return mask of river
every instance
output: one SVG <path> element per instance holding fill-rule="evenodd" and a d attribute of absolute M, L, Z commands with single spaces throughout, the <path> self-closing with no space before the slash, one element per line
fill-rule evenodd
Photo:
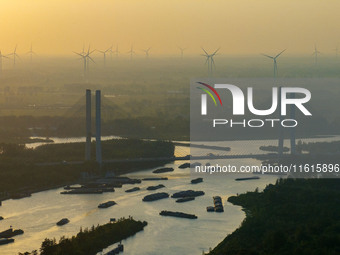
<path fill-rule="evenodd" d="M 275 183 L 277 176 L 263 175 L 257 180 L 242 181 L 238 182 L 233 179 L 239 175 L 231 174 L 203 176 L 205 182 L 194 185 L 190 183 L 192 176 L 189 169 L 181 169 L 177 167 L 185 161 L 175 161 L 165 166 L 174 168 L 175 172 L 160 174 L 156 176 L 166 176 L 170 179 L 166 181 L 145 181 L 137 185 L 125 185 L 121 188 L 117 188 L 114 193 L 83 195 L 61 195 L 62 188 L 45 191 L 33 194 L 29 197 L 18 200 L 5 200 L 0 207 L 0 213 L 5 219 L 0 222 L 0 231 L 4 230 L 10 227 L 23 229 L 25 234 L 15 237 L 15 243 L 0 246 L 0 255 L 12 255 L 20 252 L 31 251 L 39 248 L 45 237 L 58 239 L 62 236 L 69 237 L 79 232 L 80 227 L 90 227 L 94 225 L 107 223 L 110 218 L 128 217 L 130 215 L 139 220 L 146 220 L 148 224 L 143 231 L 123 241 L 125 255 L 176 255 L 180 254 L 193 255 L 198 255 L 212 247 L 213 248 L 240 225 L 245 216 L 241 208 L 227 202 L 228 197 L 236 194 L 254 190 L 258 187 L 261 191 L 268 183 Z M 170 198 L 152 202 L 142 202 L 142 197 L 155 192 L 146 190 L 146 186 L 164 184 L 165 188 L 158 191 L 172 193 L 189 189 L 205 191 L 205 195 L 197 198 L 193 201 L 182 203 L 175 203 L 175 199 Z M 179 211 L 196 214 L 199 219 L 193 220 L 159 216 L 161 210 Z M 224 205 L 225 213 L 206 213 L 206 207 L 214 204 L 212 199 L 216 195 L 221 195 Z M 269 140 L 248 142 L 248 150 L 254 152 L 261 145 L 275 145 L 277 141 Z M 229 159 L 227 163 L 239 166 L 243 164 L 261 164 L 255 159 Z M 234 141 L 228 144 L 231 148 L 231 152 L 244 151 L 246 141 Z M 135 173 L 127 174 L 128 177 L 134 178 L 155 177 L 151 169 Z M 117 205 L 106 209 L 97 209 L 98 204 L 109 200 L 117 201 Z M 304 139 L 308 141 L 323 141 L 340 140 L 340 136 L 311 139 Z M 55 223 L 64 217 L 69 218 L 71 223 L 58 228 Z M 132 193 L 126 193 L 124 191 L 134 186 L 139 186 L 142 190 Z M 180 152 L 189 154 L 189 147 L 176 147 L 176 153 Z M 225 164 L 225 160 L 218 159 L 210 162 Z M 209 161 L 205 160 L 203 164 Z"/>

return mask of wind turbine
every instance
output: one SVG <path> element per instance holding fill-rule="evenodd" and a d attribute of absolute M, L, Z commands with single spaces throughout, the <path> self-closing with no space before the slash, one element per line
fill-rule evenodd
<path fill-rule="evenodd" d="M 271 59 L 273 59 L 274 65 L 274 78 L 277 78 L 278 73 L 277 64 L 277 58 L 285 51 L 287 50 L 285 48 L 284 50 L 280 52 L 280 53 L 275 56 L 271 56 L 264 54 L 262 54 L 262 55 Z"/>
<path fill-rule="evenodd" d="M 2 71 L 2 66 L 3 58 L 7 58 L 8 60 L 8 57 L 2 54 L 1 49 L 0 51 L 0 74 Z"/>
<path fill-rule="evenodd" d="M 26 53 L 29 54 L 30 54 L 30 61 L 32 64 L 33 55 L 37 55 L 36 54 L 32 49 L 32 45 L 31 43 L 30 51 Z"/>
<path fill-rule="evenodd" d="M 206 61 L 205 64 L 208 64 L 208 71 L 210 76 L 212 76 L 213 69 L 213 65 L 215 67 L 214 57 L 219 50 L 221 48 L 219 48 L 216 50 L 211 54 L 209 54 L 203 47 L 202 50 L 203 50 L 205 54 L 201 54 L 201 56 L 205 56 L 206 57 Z"/>
<path fill-rule="evenodd" d="M 94 52 L 97 50 L 94 50 L 90 51 L 90 46 L 89 44 L 88 50 L 85 56 L 86 60 L 86 66 L 87 70 L 86 70 L 88 73 L 89 69 L 89 60 L 91 60 L 94 64 L 95 62 L 91 57 L 90 55 Z"/>
<path fill-rule="evenodd" d="M 117 58 L 119 53 L 120 53 L 118 49 L 118 45 L 117 44 L 116 49 L 115 51 L 111 51 L 113 54 L 114 52 Z"/>
<path fill-rule="evenodd" d="M 141 51 L 145 52 L 146 57 L 148 60 L 149 56 L 149 52 L 151 48 L 150 46 L 149 48 Z"/>
<path fill-rule="evenodd" d="M 75 53 L 77 55 L 78 55 L 82 58 L 83 62 L 83 66 L 84 70 L 83 69 L 84 75 L 85 78 L 86 74 L 87 66 L 87 62 L 86 55 L 84 53 L 72 52 Z"/>
<path fill-rule="evenodd" d="M 318 58 L 318 54 L 322 53 L 318 51 L 316 46 L 315 44 L 314 50 L 315 51 L 311 54 L 315 56 L 315 63 L 317 66 Z"/>
<path fill-rule="evenodd" d="M 19 55 L 16 53 L 17 47 L 17 45 L 16 45 L 14 50 L 13 53 L 7 54 L 13 56 L 13 66 L 15 67 L 16 62 L 16 58 L 19 58 L 20 59 Z"/>
<path fill-rule="evenodd" d="M 129 52 L 126 53 L 130 54 L 130 59 L 131 61 L 134 53 L 135 55 L 135 52 L 133 50 L 133 45 L 131 45 L 131 48 Z"/>
<path fill-rule="evenodd" d="M 178 46 L 179 49 L 181 53 L 181 59 L 183 59 L 184 51 L 185 49 L 186 51 L 186 48 L 182 48 Z"/>
<path fill-rule="evenodd" d="M 94 64 L 96 62 L 90 57 L 90 53 L 91 54 L 96 50 L 90 51 L 90 45 L 87 52 L 84 51 L 84 47 L 83 50 L 83 52 L 79 53 L 78 52 L 74 52 L 75 54 L 80 56 L 83 61 L 84 73 L 84 77 L 86 77 L 89 67 L 88 63 L 90 59 Z"/>
<path fill-rule="evenodd" d="M 287 49 L 285 49 L 279 53 L 275 56 L 270 56 L 265 54 L 261 54 L 264 56 L 269 58 L 273 60 L 274 64 L 274 83 L 276 83 L 276 79 L 278 74 L 277 62 L 277 58 Z M 281 156 L 283 152 L 283 147 L 284 143 L 283 138 L 283 128 L 281 127 L 279 127 L 279 131 L 278 150 L 278 155 Z M 279 108 L 280 109 L 279 111 L 280 113 L 279 116 L 281 122 L 283 118 L 281 114 L 281 86 L 279 89 L 279 104 L 278 102 Z"/>
<path fill-rule="evenodd" d="M 102 53 L 104 58 L 104 66 L 106 66 L 106 56 L 107 52 L 111 51 L 112 53 L 112 46 L 107 49 L 103 51 L 97 50 Z"/>

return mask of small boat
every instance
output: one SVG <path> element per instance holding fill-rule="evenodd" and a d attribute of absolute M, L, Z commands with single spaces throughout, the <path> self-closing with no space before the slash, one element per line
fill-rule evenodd
<path fill-rule="evenodd" d="M 240 178 L 236 178 L 235 181 L 239 181 L 250 180 L 260 179 L 261 178 L 257 176 L 254 176 L 250 177 L 246 177 Z"/>
<path fill-rule="evenodd" d="M 214 205 L 214 211 L 217 212 L 224 212 L 224 210 L 222 200 L 220 196 L 215 196 L 213 197 Z"/>
<path fill-rule="evenodd" d="M 10 238 L 0 238 L 0 245 L 8 244 L 9 243 L 13 243 L 14 241 L 14 239 Z"/>
<path fill-rule="evenodd" d="M 151 181 L 164 180 L 168 180 L 168 178 L 166 177 L 150 177 L 148 178 L 144 178 L 141 180 L 146 181 Z"/>
<path fill-rule="evenodd" d="M 197 191 L 189 190 L 185 190 L 187 191 L 182 191 L 175 193 L 170 197 L 174 198 L 178 198 L 193 197 L 201 196 L 205 194 L 203 191 Z"/>
<path fill-rule="evenodd" d="M 130 189 L 129 189 L 124 192 L 128 192 L 126 193 L 134 192 L 140 190 L 140 188 L 139 187 L 135 187 Z"/>
<path fill-rule="evenodd" d="M 160 168 L 153 171 L 153 173 L 157 173 L 155 174 L 160 173 L 170 172 L 174 171 L 174 168 L 164 167 L 166 168 Z"/>
<path fill-rule="evenodd" d="M 207 212 L 214 212 L 215 210 L 216 209 L 212 206 L 209 206 L 206 208 Z"/>
<path fill-rule="evenodd" d="M 119 254 L 119 253 L 124 251 L 124 245 L 120 244 L 118 244 L 118 246 L 112 250 L 105 254 L 106 255 L 110 255 Z"/>
<path fill-rule="evenodd" d="M 179 168 L 181 169 L 190 168 L 190 163 L 184 163 L 180 165 Z"/>
<path fill-rule="evenodd" d="M 202 182 L 203 182 L 203 178 L 197 178 L 192 180 L 191 179 L 191 184 L 196 184 Z"/>
<path fill-rule="evenodd" d="M 151 186 L 147 187 L 147 190 L 155 190 L 166 187 L 162 184 L 160 184 L 156 186 Z"/>
<path fill-rule="evenodd" d="M 20 235 L 24 233 L 24 231 L 20 229 L 13 230 L 11 227 L 10 229 L 8 229 L 4 231 L 0 232 L 0 238 L 9 238 L 13 237 L 17 235 Z"/>
<path fill-rule="evenodd" d="M 195 197 L 187 197 L 183 198 L 180 198 L 175 201 L 178 203 L 180 203 L 190 201 L 195 200 Z"/>
<path fill-rule="evenodd" d="M 197 216 L 193 214 L 189 214 L 181 212 L 165 211 L 165 210 L 158 213 L 162 216 L 169 216 L 182 218 L 193 219 L 197 219 Z"/>
<path fill-rule="evenodd" d="M 65 218 L 62 219 L 56 223 L 56 225 L 61 226 L 62 226 L 70 222 L 69 219 Z"/>
<path fill-rule="evenodd" d="M 107 208 L 112 206 L 116 204 L 116 202 L 114 201 L 107 201 L 109 202 L 102 203 L 98 205 L 98 208 Z"/>
<path fill-rule="evenodd" d="M 147 202 L 154 201 L 167 198 L 169 197 L 169 194 L 164 192 L 160 192 L 162 193 L 156 193 L 145 196 L 142 200 L 142 201 Z"/>

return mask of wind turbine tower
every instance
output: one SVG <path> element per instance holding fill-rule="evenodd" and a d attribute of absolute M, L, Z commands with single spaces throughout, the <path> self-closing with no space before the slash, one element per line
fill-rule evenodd
<path fill-rule="evenodd" d="M 277 58 L 287 49 L 285 49 L 275 56 L 271 56 L 264 54 L 262 54 L 262 55 L 267 57 L 273 60 L 274 64 L 274 79 L 277 78 L 278 73 L 277 62 Z"/>
<path fill-rule="evenodd" d="M 84 75 L 84 77 L 86 77 L 89 69 L 88 64 L 90 59 L 93 63 L 95 63 L 93 59 L 92 59 L 90 55 L 96 50 L 90 51 L 90 45 L 87 52 L 84 52 L 84 48 L 82 53 L 74 52 L 76 55 L 80 56 L 83 61 L 83 65 L 84 71 L 83 69 Z"/>
<path fill-rule="evenodd" d="M 311 54 L 315 56 L 315 65 L 319 64 L 318 63 L 318 54 L 322 53 L 318 51 L 316 45 L 315 45 L 313 54 Z"/>
<path fill-rule="evenodd" d="M 7 58 L 8 60 L 8 57 L 2 54 L 1 50 L 0 49 L 0 73 L 2 73 L 3 59 L 3 58 Z"/>
<path fill-rule="evenodd" d="M 117 59 L 119 54 L 120 53 L 118 49 L 118 45 L 117 44 L 116 49 L 115 51 L 110 51 L 113 53 L 115 53 Z"/>
<path fill-rule="evenodd" d="M 205 64 L 208 64 L 208 72 L 210 77 L 212 77 L 213 71 L 213 67 L 215 67 L 214 56 L 216 55 L 220 48 L 219 48 L 216 50 L 211 54 L 209 54 L 203 47 L 202 50 L 203 50 L 205 54 L 201 54 L 201 55 L 206 57 L 206 61 Z"/>
<path fill-rule="evenodd" d="M 90 46 L 89 44 L 88 50 L 85 56 L 86 60 L 85 63 L 86 61 L 86 71 L 88 74 L 89 70 L 89 60 L 91 60 L 94 64 L 95 62 L 91 57 L 90 55 L 94 52 L 96 51 L 94 50 L 90 51 Z"/>
<path fill-rule="evenodd" d="M 186 49 L 187 48 L 184 48 L 178 47 L 180 51 L 181 57 L 182 61 L 183 60 L 184 52 Z"/>
<path fill-rule="evenodd" d="M 29 54 L 30 54 L 30 62 L 32 63 L 33 58 L 34 57 L 32 56 L 37 54 L 33 51 L 32 46 L 32 45 L 31 43 L 30 51 L 26 53 Z"/>
<path fill-rule="evenodd" d="M 131 45 L 131 48 L 129 52 L 126 53 L 130 54 L 130 60 L 132 60 L 132 58 L 135 53 L 133 49 L 133 45 Z"/>
<path fill-rule="evenodd" d="M 16 64 L 16 58 L 19 58 L 20 59 L 19 55 L 16 53 L 17 47 L 17 45 L 16 45 L 14 50 L 13 53 L 9 54 L 9 55 L 13 56 L 13 64 L 14 68 Z"/>
<path fill-rule="evenodd" d="M 83 61 L 83 66 L 84 70 L 83 68 L 83 74 L 85 78 L 86 76 L 87 66 L 87 62 L 86 55 L 83 53 L 73 52 L 76 54 L 80 56 Z"/>
<path fill-rule="evenodd" d="M 106 54 L 111 51 L 111 57 L 112 55 L 112 45 L 111 47 L 103 51 L 97 50 L 103 54 L 104 64 L 105 67 L 106 65 Z"/>

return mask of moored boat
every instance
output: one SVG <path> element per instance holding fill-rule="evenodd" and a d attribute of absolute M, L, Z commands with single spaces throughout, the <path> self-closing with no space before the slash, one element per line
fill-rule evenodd
<path fill-rule="evenodd" d="M 112 206 L 116 204 L 116 202 L 114 201 L 107 201 L 109 202 L 102 203 L 98 205 L 98 208 L 107 208 Z"/>
<path fill-rule="evenodd" d="M 61 226 L 62 226 L 70 222 L 69 219 L 65 218 L 62 219 L 56 223 L 56 225 Z"/>
<path fill-rule="evenodd" d="M 10 238 L 0 238 L 0 245 L 8 244 L 9 243 L 13 243 L 14 241 L 14 239 Z"/>
<path fill-rule="evenodd" d="M 169 196 L 169 194 L 164 192 L 160 192 L 162 193 L 156 193 L 145 196 L 142 200 L 145 202 L 155 201 L 161 199 L 168 198 Z"/>
<path fill-rule="evenodd" d="M 165 211 L 165 210 L 158 213 L 162 216 L 169 216 L 183 218 L 193 219 L 197 219 L 198 218 L 197 216 L 193 214 L 189 214 L 181 212 L 179 212 Z"/>
<path fill-rule="evenodd" d="M 124 192 L 128 192 L 126 193 L 134 192 L 140 190 L 140 188 L 139 187 L 135 187 L 130 189 L 129 189 Z"/>
<path fill-rule="evenodd" d="M 197 178 L 192 180 L 191 179 L 191 184 L 196 184 L 202 182 L 203 182 L 203 178 Z"/>

